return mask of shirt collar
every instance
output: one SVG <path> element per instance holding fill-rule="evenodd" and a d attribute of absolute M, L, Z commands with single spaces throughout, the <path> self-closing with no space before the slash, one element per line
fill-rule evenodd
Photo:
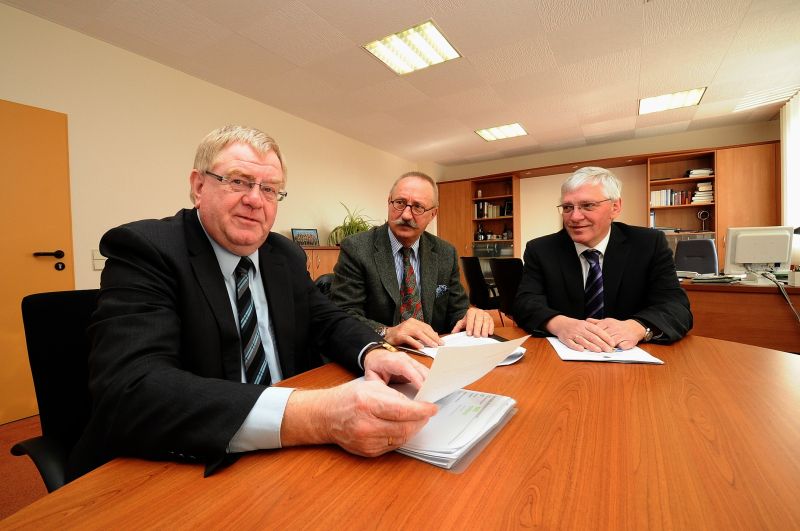
<path fill-rule="evenodd" d="M 594 247 L 589 247 L 581 243 L 575 242 L 574 243 L 577 254 L 581 256 L 584 251 L 590 249 L 594 249 L 600 252 L 601 256 L 604 256 L 606 249 L 610 239 L 611 228 L 610 226 L 607 235 Z"/>
<path fill-rule="evenodd" d="M 398 252 L 403 246 L 397 239 L 394 234 L 391 230 L 391 228 L 387 226 L 388 233 L 393 256 L 398 253 Z M 418 256 L 418 252 L 419 244 L 420 239 L 418 238 L 411 246 L 412 251 L 414 256 Z"/>

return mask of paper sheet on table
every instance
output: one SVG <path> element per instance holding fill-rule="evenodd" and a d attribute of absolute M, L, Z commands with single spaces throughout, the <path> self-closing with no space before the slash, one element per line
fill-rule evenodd
<path fill-rule="evenodd" d="M 518 339 L 488 344 L 469 346 L 455 347 L 447 346 L 439 347 L 427 378 L 415 397 L 415 400 L 434 402 L 446 396 L 452 392 L 473 382 L 485 375 L 531 336 L 525 336 Z"/>
<path fill-rule="evenodd" d="M 604 352 L 595 353 L 597 352 L 585 351 L 581 352 L 571 349 L 562 343 L 555 337 L 548 337 L 547 339 L 560 358 L 565 361 L 592 361 L 601 362 L 634 363 L 663 364 L 663 361 L 655 357 L 638 347 L 635 347 L 629 350 L 617 350 L 608 353 Z"/>
<path fill-rule="evenodd" d="M 498 343 L 498 340 L 494 337 L 482 337 L 468 336 L 465 331 L 452 334 L 443 337 L 444 346 L 467 346 Z M 520 360 L 527 350 L 521 346 L 516 349 L 506 358 L 496 365 L 503 366 L 512 364 Z M 440 347 L 424 347 L 417 352 L 432 358 L 436 358 L 437 352 Z"/>

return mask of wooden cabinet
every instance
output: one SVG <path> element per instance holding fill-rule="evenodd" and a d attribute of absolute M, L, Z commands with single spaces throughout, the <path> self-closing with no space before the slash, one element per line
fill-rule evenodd
<path fill-rule="evenodd" d="M 456 249 L 459 256 L 472 256 L 473 225 L 471 220 L 473 214 L 472 191 L 471 181 L 451 181 L 438 184 L 439 198 L 439 208 L 437 216 L 437 232 L 438 236 L 452 244 Z"/>
<path fill-rule="evenodd" d="M 761 144 L 683 153 L 648 158 L 648 185 L 650 209 L 656 227 L 677 228 L 687 232 L 707 229 L 709 237 L 715 238 L 720 269 L 725 262 L 726 234 L 729 227 L 778 225 L 780 220 L 779 144 L 775 142 Z M 710 201 L 691 203 L 699 188 L 711 189 Z M 704 168 L 712 169 L 714 175 L 687 176 L 687 171 Z M 680 201 L 681 197 L 686 198 L 688 193 L 690 204 Z"/>
<path fill-rule="evenodd" d="M 332 273 L 339 256 L 339 247 L 331 246 L 304 246 L 303 248 L 306 253 L 307 257 L 306 267 L 312 279 L 315 280 L 320 276 L 327 273 Z"/>
<path fill-rule="evenodd" d="M 778 143 L 770 143 L 722 149 L 716 151 L 718 193 L 717 220 L 717 245 L 720 268 L 725 264 L 726 234 L 729 227 L 769 226 L 780 225 L 780 177 L 779 164 L 780 156 Z"/>
<path fill-rule="evenodd" d="M 647 163 L 648 191 L 651 225 L 660 228 L 671 228 L 683 231 L 715 231 L 716 215 L 716 190 L 715 151 L 704 151 L 649 158 Z M 708 170 L 711 174 L 703 174 Z M 694 171 L 702 174 L 694 175 Z"/>

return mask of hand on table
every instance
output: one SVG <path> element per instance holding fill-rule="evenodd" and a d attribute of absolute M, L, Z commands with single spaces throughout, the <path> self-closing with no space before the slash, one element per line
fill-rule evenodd
<path fill-rule="evenodd" d="M 621 321 L 611 318 L 606 318 L 599 320 L 589 318 L 588 322 L 597 326 L 605 331 L 611 338 L 616 347 L 625 350 L 631 349 L 637 345 L 640 340 L 644 338 L 646 331 L 644 327 L 638 322 L 632 319 Z"/>
<path fill-rule="evenodd" d="M 574 319 L 563 315 L 559 315 L 554 317 L 547 322 L 546 329 L 557 337 L 565 345 L 574 350 L 581 351 L 588 350 L 594 352 L 612 352 L 616 346 L 615 341 L 605 329 L 590 321 Z"/>
<path fill-rule="evenodd" d="M 455 333 L 465 330 L 468 336 L 479 337 L 487 337 L 494 333 L 494 321 L 491 315 L 487 312 L 478 308 L 470 307 L 464 317 L 456 323 L 451 333 Z"/>
<path fill-rule="evenodd" d="M 385 337 L 386 341 L 393 345 L 407 345 L 419 350 L 424 347 L 432 347 L 441 346 L 443 343 L 438 334 L 427 323 L 411 318 L 392 327 L 388 327 Z"/>

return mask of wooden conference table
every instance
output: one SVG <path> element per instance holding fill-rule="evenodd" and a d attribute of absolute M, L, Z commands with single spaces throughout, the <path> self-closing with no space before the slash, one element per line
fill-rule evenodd
<path fill-rule="evenodd" d="M 333 446 L 294 448 L 249 454 L 218 474 L 204 480 L 202 466 L 119 458 L 0 522 L 0 528 L 96 529 L 175 528 L 350 529 L 493 529 L 537 527 L 559 529 L 800 529 L 800 356 L 691 335 L 673 346 L 645 345 L 646 350 L 665 361 L 665 366 L 562 362 L 544 339 L 529 339 L 525 358 L 515 365 L 497 368 L 470 387 L 516 398 L 519 411 L 463 473 L 456 474 L 396 453 L 370 459 L 355 457 Z M 324 386 L 346 381 L 351 375 L 331 364 L 285 382 L 297 386 Z M 521 330 L 508 328 L 498 330 L 504 337 L 519 337 Z"/>

